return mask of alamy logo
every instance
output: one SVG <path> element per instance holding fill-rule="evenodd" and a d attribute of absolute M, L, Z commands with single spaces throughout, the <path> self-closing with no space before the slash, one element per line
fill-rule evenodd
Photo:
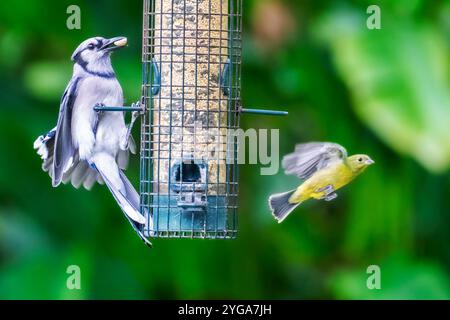
<path fill-rule="evenodd" d="M 67 267 L 66 272 L 69 275 L 66 281 L 66 287 L 70 290 L 80 290 L 81 288 L 81 270 L 79 266 L 77 265 L 71 265 Z"/>
<path fill-rule="evenodd" d="M 239 129 L 213 128 L 204 128 L 199 121 L 194 124 L 196 134 L 194 134 L 192 144 L 195 146 L 207 145 L 208 154 L 212 155 L 209 159 L 215 161 L 219 164 L 260 164 L 263 166 L 260 170 L 260 175 L 274 175 L 278 173 L 279 169 L 279 129 L 255 129 L 251 128 L 246 130 Z M 181 136 L 181 132 L 176 131 L 174 135 Z M 247 159 L 247 149 L 248 151 L 248 162 Z"/>
<path fill-rule="evenodd" d="M 379 266 L 377 265 L 371 265 L 367 267 L 366 273 L 371 275 L 367 278 L 366 285 L 369 290 L 372 290 L 377 289 L 377 290 L 381 289 L 381 270 Z"/>
<path fill-rule="evenodd" d="M 371 5 L 367 8 L 366 13 L 370 15 L 367 19 L 366 24 L 367 28 L 370 30 L 377 30 L 381 29 L 381 10 L 379 6 L 377 5 Z"/>
<path fill-rule="evenodd" d="M 73 30 L 75 29 L 80 30 L 81 28 L 81 10 L 79 6 L 75 5 L 70 5 L 69 7 L 68 5 L 66 12 L 69 16 L 66 21 L 66 25 L 69 30 Z"/>

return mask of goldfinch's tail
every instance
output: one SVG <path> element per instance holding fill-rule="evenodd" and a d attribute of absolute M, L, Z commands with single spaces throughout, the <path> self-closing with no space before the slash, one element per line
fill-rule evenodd
<path fill-rule="evenodd" d="M 276 220 L 280 223 L 301 203 L 296 203 L 294 204 L 289 202 L 289 200 L 292 195 L 296 190 L 295 189 L 284 193 L 274 194 L 269 197 L 269 205 L 273 215 Z"/>

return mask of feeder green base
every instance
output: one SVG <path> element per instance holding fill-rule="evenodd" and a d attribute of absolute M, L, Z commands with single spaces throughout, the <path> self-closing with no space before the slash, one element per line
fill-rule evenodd
<path fill-rule="evenodd" d="M 225 196 L 208 196 L 206 201 L 207 205 L 203 207 L 179 207 L 179 194 L 161 195 L 153 198 L 153 206 L 150 208 L 153 215 L 153 226 L 149 222 L 144 231 L 145 236 L 156 238 L 160 237 L 165 238 L 209 238 L 232 239 L 236 238 L 237 228 L 235 209 L 229 207 Z"/>

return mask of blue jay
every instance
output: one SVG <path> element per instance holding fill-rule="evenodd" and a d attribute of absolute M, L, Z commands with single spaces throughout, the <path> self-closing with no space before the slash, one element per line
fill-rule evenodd
<path fill-rule="evenodd" d="M 130 125 L 126 126 L 123 112 L 109 112 L 99 113 L 94 110 L 94 105 L 123 106 L 123 92 L 112 67 L 110 56 L 113 51 L 123 47 L 127 44 L 127 38 L 117 37 L 110 39 L 96 37 L 83 41 L 75 51 L 71 58 L 74 63 L 73 75 L 61 99 L 59 115 L 56 127 L 46 134 L 37 138 L 34 147 L 43 160 L 43 170 L 49 173 L 54 187 L 58 186 L 61 182 L 66 183 L 70 181 L 75 188 L 83 187 L 90 190 L 95 183 L 106 184 L 134 229 L 147 245 L 151 245 L 141 232 L 139 227 L 147 221 L 139 211 L 139 195 L 124 174 L 122 170 L 126 168 L 128 162 L 129 152 L 136 153 L 136 146 L 131 134 L 131 129 L 139 113 L 134 111 Z"/>

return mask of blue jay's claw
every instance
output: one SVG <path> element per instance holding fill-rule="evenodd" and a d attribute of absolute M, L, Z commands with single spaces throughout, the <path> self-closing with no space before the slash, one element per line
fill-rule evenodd
<path fill-rule="evenodd" d="M 139 113 L 143 112 L 145 110 L 142 108 L 141 107 L 141 102 L 139 101 L 136 102 L 131 104 L 132 107 L 135 108 L 141 108 L 141 110 Z"/>
<path fill-rule="evenodd" d="M 97 103 L 94 107 L 94 108 L 98 107 L 102 107 L 106 106 L 102 103 Z M 95 111 L 100 114 L 104 111 L 101 110 L 97 110 Z"/>
<path fill-rule="evenodd" d="M 130 125 L 131 127 L 143 111 L 142 109 L 139 111 L 133 111 L 131 115 L 131 118 Z M 133 108 L 140 108 L 140 103 L 138 100 L 136 103 L 132 103 L 131 106 Z"/>
<path fill-rule="evenodd" d="M 129 143 L 132 129 L 137 119 L 139 118 L 141 111 L 133 111 L 131 116 L 131 120 L 129 125 L 128 126 L 125 136 L 121 144 L 121 148 L 126 151 L 129 147 Z M 132 104 L 132 107 L 139 107 L 139 102 Z"/>
<path fill-rule="evenodd" d="M 96 116 L 94 122 L 93 131 L 95 135 L 97 133 L 98 125 L 100 117 L 103 112 L 104 111 L 96 111 Z M 99 103 L 94 106 L 98 107 L 102 107 L 105 105 L 101 103 Z"/>

